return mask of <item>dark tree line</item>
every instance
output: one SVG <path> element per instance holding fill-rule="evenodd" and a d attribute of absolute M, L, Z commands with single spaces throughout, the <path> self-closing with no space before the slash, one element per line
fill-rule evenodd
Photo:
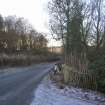
<path fill-rule="evenodd" d="M 47 46 L 47 39 L 44 37 L 47 36 L 43 33 L 40 33 L 35 30 L 24 18 L 18 18 L 15 16 L 2 17 L 2 15 L 0 15 L 0 52 L 11 53 L 19 52 L 23 52 L 40 53 L 44 52 L 48 49 L 46 48 Z"/>

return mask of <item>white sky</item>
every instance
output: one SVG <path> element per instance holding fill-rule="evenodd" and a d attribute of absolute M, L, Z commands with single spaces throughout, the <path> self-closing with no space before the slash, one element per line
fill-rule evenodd
<path fill-rule="evenodd" d="M 16 15 L 18 17 L 23 17 L 29 21 L 34 27 L 37 31 L 47 33 L 49 33 L 48 24 L 48 19 L 49 21 L 48 17 L 47 6 L 48 0 L 0 0 L 0 14 L 4 16 L 12 15 Z M 55 41 L 50 41 L 49 44 L 50 47 L 52 44 L 56 46 L 56 45 L 60 45 L 60 43 Z"/>

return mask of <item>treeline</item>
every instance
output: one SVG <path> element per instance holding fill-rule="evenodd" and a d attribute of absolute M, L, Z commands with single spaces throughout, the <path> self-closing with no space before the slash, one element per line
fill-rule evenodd
<path fill-rule="evenodd" d="M 47 39 L 44 37 L 47 36 L 43 33 L 40 33 L 35 30 L 32 26 L 32 25 L 29 24 L 28 21 L 23 18 L 17 18 L 16 16 L 12 16 L 4 17 L 1 15 L 0 16 L 0 53 L 5 53 L 9 54 L 18 53 L 25 53 L 30 52 L 28 53 L 36 54 L 43 53 L 47 51 Z"/>
<path fill-rule="evenodd" d="M 62 40 L 65 50 L 65 56 L 67 56 L 71 54 L 74 55 L 79 56 L 79 58 L 81 58 L 81 54 L 86 56 L 86 57 L 88 64 L 88 70 L 94 74 L 97 78 L 97 89 L 105 92 L 105 4 L 104 0 L 88 0 L 90 1 L 84 0 L 50 0 L 48 8 L 49 6 L 50 20 L 50 26 L 52 34 L 54 38 Z"/>

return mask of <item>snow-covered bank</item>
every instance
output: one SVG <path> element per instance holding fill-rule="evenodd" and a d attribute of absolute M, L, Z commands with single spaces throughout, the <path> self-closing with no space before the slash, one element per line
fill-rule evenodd
<path fill-rule="evenodd" d="M 35 96 L 33 102 L 32 101 L 31 105 L 105 105 L 105 97 L 103 97 L 99 95 L 98 96 L 95 92 L 83 91 L 82 89 L 72 88 L 74 87 L 69 88 L 67 87 L 63 89 L 59 89 L 55 86 L 54 82 L 53 84 L 50 80 L 44 80 L 44 82 L 43 80 L 41 84 L 40 84 L 35 92 Z"/>

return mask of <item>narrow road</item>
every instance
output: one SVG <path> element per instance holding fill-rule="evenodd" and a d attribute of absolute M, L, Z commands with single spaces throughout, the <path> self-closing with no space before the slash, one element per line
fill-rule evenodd
<path fill-rule="evenodd" d="M 34 94 L 33 92 L 34 90 L 40 82 L 43 77 L 54 67 L 54 64 L 40 64 L 38 65 L 31 66 L 24 68 L 26 67 L 22 68 L 16 68 L 19 70 L 16 70 L 17 72 L 5 74 L 0 74 L 0 105 L 30 105 L 31 102 Z"/>

